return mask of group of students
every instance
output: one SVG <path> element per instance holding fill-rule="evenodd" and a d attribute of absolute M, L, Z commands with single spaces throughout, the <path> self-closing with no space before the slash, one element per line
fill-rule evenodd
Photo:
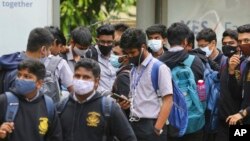
<path fill-rule="evenodd" d="M 147 28 L 145 32 L 136 28 L 130 28 L 123 24 L 110 25 L 106 24 L 97 28 L 96 44 L 92 45 L 92 36 L 89 29 L 85 27 L 77 27 L 71 33 L 71 39 L 67 48 L 65 38 L 58 28 L 54 27 L 36 28 L 31 31 L 28 40 L 26 51 L 0 56 L 1 69 L 0 122 L 0 140 L 6 140 L 10 141 L 21 140 L 31 141 L 35 140 L 72 141 L 88 140 L 153 141 L 190 141 L 210 141 L 229 140 L 229 126 L 237 124 L 249 124 L 249 114 L 250 110 L 249 99 L 249 88 L 250 75 L 249 71 L 250 39 L 250 24 L 243 25 L 234 30 L 227 29 L 223 34 L 222 43 L 222 52 L 216 47 L 217 41 L 215 32 L 209 28 L 203 29 L 197 34 L 196 39 L 198 45 L 195 49 L 195 35 L 184 23 L 174 23 L 168 28 L 160 24 L 153 25 Z M 189 130 L 181 137 L 169 137 L 167 121 L 174 103 L 174 79 L 173 71 L 176 67 L 185 65 L 189 58 L 193 58 L 188 67 L 191 71 L 196 84 L 200 80 L 205 80 L 204 75 L 207 63 L 212 70 L 218 72 L 217 78 L 220 82 L 220 93 L 216 107 L 218 111 L 218 117 L 216 129 L 211 132 L 206 129 L 206 123 L 212 115 L 207 115 L 205 109 L 197 119 L 195 124 L 199 124 L 195 130 Z M 60 99 L 52 98 L 57 106 L 49 106 L 51 102 L 44 90 L 44 82 L 52 65 L 55 69 L 54 74 L 61 92 L 69 92 L 66 96 L 59 95 Z M 154 67 L 158 62 L 162 62 L 157 71 L 157 90 L 152 78 Z M 190 97 L 189 91 L 182 90 L 187 101 Z M 114 93 L 119 95 L 115 100 L 111 99 Z M 186 129 L 191 129 L 193 125 L 188 124 Z M 60 60 L 56 63 L 50 63 L 54 60 Z M 13 97 L 18 99 L 13 103 Z M 189 115 L 193 114 L 188 109 Z M 191 124 L 191 116 L 188 120 Z"/>

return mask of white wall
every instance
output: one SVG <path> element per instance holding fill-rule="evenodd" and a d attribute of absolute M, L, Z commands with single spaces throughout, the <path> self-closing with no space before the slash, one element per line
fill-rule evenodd
<path fill-rule="evenodd" d="M 54 20 L 55 19 L 59 19 L 59 14 L 58 17 L 53 17 L 53 1 L 55 0 L 0 0 L 0 55 L 17 51 L 22 51 L 26 50 L 27 41 L 29 33 L 33 28 L 38 27 L 43 27 L 47 25 L 52 25 Z M 59 11 L 59 9 L 56 10 Z"/>

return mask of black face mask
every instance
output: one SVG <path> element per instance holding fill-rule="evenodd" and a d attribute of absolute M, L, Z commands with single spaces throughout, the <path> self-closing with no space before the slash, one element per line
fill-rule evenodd
<path fill-rule="evenodd" d="M 230 58 L 232 56 L 237 53 L 237 47 L 236 46 L 224 45 L 226 46 L 222 46 L 222 50 L 224 55 Z"/>
<path fill-rule="evenodd" d="M 107 56 L 111 51 L 113 46 L 112 45 L 108 46 L 100 45 L 99 43 L 98 47 L 101 53 L 105 56 Z"/>
<path fill-rule="evenodd" d="M 144 60 L 143 55 L 143 51 L 145 50 L 141 50 L 139 54 L 137 56 L 129 58 L 129 63 L 133 64 L 133 65 L 137 66 Z"/>

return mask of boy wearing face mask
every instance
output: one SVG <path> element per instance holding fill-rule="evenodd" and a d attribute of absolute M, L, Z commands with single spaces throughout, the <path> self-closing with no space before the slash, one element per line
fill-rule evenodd
<path fill-rule="evenodd" d="M 43 84 L 43 80 L 45 77 L 45 71 L 46 73 L 45 67 L 42 63 L 36 60 L 25 60 L 18 65 L 17 70 L 17 76 L 15 80 L 15 86 L 11 89 L 11 93 L 18 99 L 19 103 L 16 116 L 15 115 L 14 121 L 6 121 L 7 107 L 7 98 L 5 94 L 0 96 L 0 140 L 17 141 L 45 141 L 49 140 L 58 141 L 62 141 L 62 135 L 61 126 L 56 111 L 55 107 L 50 107 L 51 112 L 53 112 L 53 117 L 51 118 L 48 113 L 45 95 L 40 91 L 39 91 Z M 48 97 L 52 103 L 53 104 L 52 100 Z"/>
<path fill-rule="evenodd" d="M 217 42 L 216 33 L 210 28 L 204 28 L 206 29 L 202 29 L 198 34 L 197 33 L 196 40 L 198 44 L 198 47 L 204 52 L 205 52 L 206 57 L 210 60 L 216 63 L 216 65 L 210 63 L 212 69 L 218 71 L 221 63 L 224 57 L 223 56 L 222 52 L 218 50 L 216 46 Z"/>
<path fill-rule="evenodd" d="M 228 88 L 228 84 L 227 84 L 229 76 L 228 69 L 229 68 L 228 61 L 234 54 L 239 54 L 238 47 L 238 32 L 235 30 L 227 29 L 223 34 L 222 43 L 223 47 L 222 48 L 224 55 L 228 57 L 226 60 L 225 64 L 222 66 L 220 74 L 220 84 L 221 88 L 219 100 L 218 105 L 218 119 L 219 117 L 217 131 L 218 131 L 215 136 L 215 141 L 226 140 L 224 141 L 229 141 L 229 127 L 228 123 L 225 122 L 228 116 L 233 114 L 239 111 L 241 101 L 239 99 L 235 99 L 234 95 Z M 240 71 L 238 66 L 237 71 L 237 80 L 239 83 L 239 73 Z"/>
<path fill-rule="evenodd" d="M 69 50 L 67 53 L 63 54 L 60 55 L 66 60 L 69 65 L 73 73 L 74 71 L 74 67 L 76 63 L 77 62 L 81 59 L 86 57 L 86 53 L 91 45 L 92 40 L 92 36 L 90 31 L 87 27 L 79 26 L 81 27 L 76 27 L 71 33 L 71 38 L 70 43 Z"/>
<path fill-rule="evenodd" d="M 250 124 L 250 119 L 247 113 L 249 113 L 247 109 L 249 109 L 250 103 L 249 101 L 250 97 L 250 62 L 249 64 L 250 58 L 250 24 L 246 24 L 246 25 L 239 26 L 237 29 L 238 33 L 238 41 L 240 49 L 242 53 L 246 58 L 242 61 L 241 62 L 240 55 L 234 55 L 229 59 L 229 63 L 228 74 L 229 72 L 228 86 L 229 90 L 234 94 L 234 99 L 240 100 L 241 102 L 240 108 L 238 112 L 236 114 L 229 116 L 228 117 L 226 121 L 229 125 L 233 125 L 238 124 L 240 120 L 244 124 Z M 236 74 L 238 65 L 239 67 L 240 65 L 240 80 L 238 83 Z M 241 65 L 246 64 L 243 66 Z"/>
<path fill-rule="evenodd" d="M 112 49 L 114 45 L 114 30 L 115 32 L 113 25 L 107 24 L 105 24 L 97 28 L 96 33 L 97 31 L 97 36 L 96 41 L 97 39 L 97 44 L 90 49 L 86 54 L 87 58 L 90 58 L 96 60 L 99 64 L 101 68 L 100 84 L 98 87 L 98 91 L 105 93 L 107 91 L 111 91 L 112 89 L 113 84 L 116 77 L 116 74 L 117 68 L 113 67 L 110 61 L 110 60 Z"/>
<path fill-rule="evenodd" d="M 174 23 L 168 28 L 167 33 L 168 41 L 170 45 L 170 49 L 162 55 L 159 59 L 159 60 L 163 62 L 172 69 L 182 64 L 185 59 L 189 57 L 189 53 L 186 49 L 188 42 L 187 40 L 189 36 L 190 32 L 190 30 L 185 24 L 176 22 L 178 23 Z M 204 123 L 200 121 L 204 121 L 204 115 L 200 114 L 198 119 L 197 124 L 200 124 L 201 129 L 197 129 L 197 130 L 191 133 L 187 133 L 183 135 L 185 136 L 179 137 L 170 137 L 169 135 L 168 140 L 171 141 L 177 141 L 175 140 L 182 141 L 201 141 L 203 138 L 203 131 L 202 127 L 204 127 Z M 204 68 L 203 67 L 202 62 L 199 57 L 195 56 L 195 57 L 190 67 L 192 71 L 194 76 L 195 82 L 198 82 L 198 80 L 203 79 Z"/>
<path fill-rule="evenodd" d="M 151 72 L 153 68 L 153 64 L 158 60 L 151 55 L 147 50 L 146 35 L 142 30 L 130 28 L 126 30 L 123 34 L 121 38 L 121 42 L 120 46 L 129 57 L 129 62 L 133 64 L 133 67 L 130 74 L 130 102 L 126 105 L 121 105 L 123 109 L 130 108 L 130 116 L 129 120 L 136 135 L 138 141 L 161 141 L 166 140 L 166 121 L 169 115 L 172 105 L 172 87 L 171 74 L 169 68 L 164 64 L 159 67 L 159 73 L 158 78 L 159 90 L 157 93 L 151 83 Z"/>
<path fill-rule="evenodd" d="M 68 100 L 60 114 L 60 118 L 63 130 L 63 140 L 72 141 L 80 141 L 84 140 L 89 141 L 99 141 L 103 140 L 104 135 L 110 140 L 114 135 L 121 141 L 137 141 L 131 127 L 128 122 L 125 116 L 122 112 L 120 108 L 116 103 L 112 102 L 111 107 L 109 120 L 104 115 L 103 108 L 103 101 L 104 97 L 100 93 L 96 91 L 99 84 L 101 70 L 99 64 L 95 61 L 91 59 L 86 58 L 76 63 L 74 75 L 74 93 L 69 96 Z"/>
<path fill-rule="evenodd" d="M 112 49 L 113 53 L 112 55 L 111 53 L 110 61 L 113 66 L 120 69 L 117 72 L 116 78 L 113 85 L 112 90 L 112 92 L 126 97 L 127 99 L 129 94 L 130 88 L 130 74 L 131 66 L 129 63 L 128 56 L 126 55 L 125 54 L 122 48 L 120 48 L 119 44 L 115 44 L 117 45 Z M 118 101 L 122 108 L 123 106 L 121 105 L 126 105 L 129 101 Z M 124 111 L 127 117 L 129 117 L 129 109 L 125 108 Z"/>
<path fill-rule="evenodd" d="M 61 84 L 69 91 L 72 91 L 73 87 L 72 86 L 72 81 L 71 76 L 73 76 L 73 74 L 68 65 L 67 62 L 58 56 L 52 56 L 50 53 L 50 49 L 53 45 L 55 39 L 48 29 L 46 28 L 35 28 L 30 32 L 28 40 L 26 52 L 19 52 L 12 54 L 2 56 L 0 60 L 1 60 L 1 68 L 3 68 L 8 71 L 9 74 L 6 73 L 5 76 L 7 78 L 1 79 L 1 84 L 2 86 L 0 88 L 4 88 L 2 92 L 3 92 L 7 91 L 9 87 L 13 86 L 13 82 L 16 74 L 16 68 L 20 61 L 28 59 L 36 59 L 43 63 L 48 71 L 49 69 L 50 71 L 50 65 L 51 67 L 50 61 L 59 60 L 57 64 L 53 65 L 56 66 L 56 67 L 53 73 L 54 73 L 57 80 L 57 81 L 61 80 Z M 50 93 L 49 93 L 50 96 L 55 95 Z M 3 84 L 2 80 L 5 80 Z"/>
<path fill-rule="evenodd" d="M 149 48 L 148 47 L 149 52 L 151 52 L 153 56 L 157 58 L 162 55 L 166 50 L 167 52 L 167 48 L 165 46 L 167 43 L 167 38 L 166 33 L 167 29 L 165 25 L 160 24 L 156 24 L 152 26 L 151 26 L 146 29 L 146 33 L 148 38 L 147 44 Z"/>
<path fill-rule="evenodd" d="M 0 87 L 0 93 L 2 93 L 8 91 L 11 86 L 13 86 L 16 74 L 17 69 L 17 65 L 23 60 L 30 59 L 35 59 L 39 60 L 43 63 L 45 62 L 47 58 L 50 53 L 50 47 L 52 46 L 54 39 L 53 35 L 47 30 L 43 28 L 35 28 L 30 32 L 28 40 L 26 52 L 18 52 L 1 56 L 0 59 L 0 65 L 1 71 L 4 70 L 1 74 Z"/>

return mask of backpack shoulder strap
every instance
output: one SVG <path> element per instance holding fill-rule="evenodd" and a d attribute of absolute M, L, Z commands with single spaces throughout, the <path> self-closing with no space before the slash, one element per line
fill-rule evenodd
<path fill-rule="evenodd" d="M 103 96 L 102 99 L 101 103 L 102 107 L 102 112 L 104 116 L 106 121 L 105 122 L 104 129 L 104 133 L 102 139 L 102 141 L 106 141 L 110 139 L 109 138 L 111 137 L 110 129 L 109 131 L 110 125 L 110 119 L 112 107 L 112 103 L 111 99 L 107 98 L 109 97 Z"/>
<path fill-rule="evenodd" d="M 69 100 L 69 96 L 67 96 L 67 97 L 63 99 L 58 103 L 56 107 L 57 107 L 57 111 L 60 117 L 60 113 L 61 115 L 64 110 Z"/>
<path fill-rule="evenodd" d="M 105 118 L 109 118 L 111 114 L 112 104 L 112 102 L 108 97 L 104 96 L 102 98 L 102 111 L 105 117 Z"/>
<path fill-rule="evenodd" d="M 49 72 L 54 73 L 58 65 L 63 58 L 61 57 L 53 57 L 55 56 L 51 57 L 47 66 L 46 65 L 46 70 L 51 71 Z"/>
<path fill-rule="evenodd" d="M 45 95 L 44 96 L 46 107 L 48 114 L 49 121 L 52 122 L 54 118 L 55 110 L 55 106 L 53 101 L 49 96 Z"/>
<path fill-rule="evenodd" d="M 7 108 L 5 117 L 5 121 L 12 122 L 13 122 L 16 116 L 19 106 L 19 101 L 17 97 L 11 92 L 5 92 L 5 94 L 7 98 Z"/>
<path fill-rule="evenodd" d="M 95 59 L 93 60 L 98 61 L 98 53 L 96 48 L 94 47 L 96 46 L 91 46 L 88 51 L 87 50 L 86 57 L 88 58 Z"/>
<path fill-rule="evenodd" d="M 186 58 L 183 62 L 184 65 L 191 67 L 192 64 L 195 58 L 195 56 L 193 55 L 189 55 L 188 58 Z"/>
<path fill-rule="evenodd" d="M 164 63 L 162 62 L 157 60 L 153 65 L 151 73 L 151 79 L 153 87 L 156 93 L 157 93 L 158 88 L 159 90 L 158 80 L 159 70 L 160 66 Z"/>

